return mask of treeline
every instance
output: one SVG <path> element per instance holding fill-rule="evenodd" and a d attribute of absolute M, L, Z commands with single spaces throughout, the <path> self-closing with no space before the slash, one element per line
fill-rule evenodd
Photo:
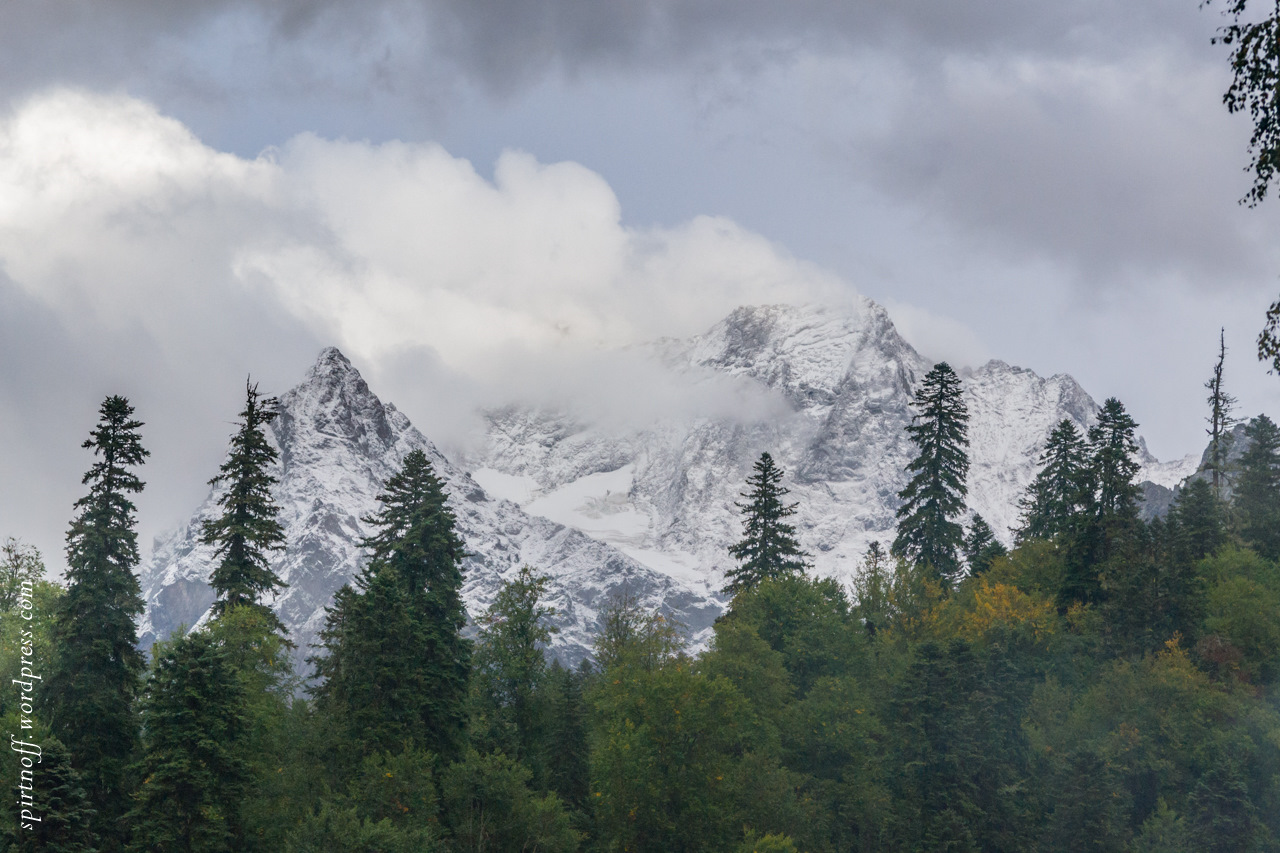
<path fill-rule="evenodd" d="M 133 502 L 145 453 L 128 401 L 109 397 L 87 445 L 96 454 L 68 536 L 68 587 L 41 582 L 38 555 L 11 540 L 0 555 L 0 606 L 4 607 L 0 722 L 42 753 L 29 785 L 34 821 L 22 822 L 20 762 L 2 763 L 9 804 L 0 850 L 117 851 L 935 851 L 1272 851 L 1280 848 L 1280 432 L 1265 416 L 1249 422 L 1244 453 L 1229 453 L 1227 405 L 1210 417 L 1216 478 L 1189 480 L 1164 519 L 1140 519 L 1134 420 L 1111 399 L 1086 435 L 1066 421 L 1052 431 L 1011 552 L 966 508 L 967 418 L 956 374 L 941 363 L 923 381 L 909 435 L 917 448 L 891 548 L 871 545 L 851 589 L 814 575 L 795 534 L 781 469 L 763 453 L 742 496 L 743 530 L 725 586 L 732 599 L 705 652 L 690 654 L 680 626 L 624 597 L 602 606 L 593 662 L 568 670 L 544 654 L 553 638 L 543 576 L 527 567 L 512 575 L 466 639 L 460 564 L 465 552 L 442 486 L 424 453 L 410 453 L 379 499 L 365 569 L 333 598 L 313 661 L 316 677 L 304 691 L 290 668 L 290 638 L 264 600 L 281 585 L 268 560 L 284 541 L 270 497 L 272 450 L 262 431 L 276 409 L 252 387 L 219 482 L 222 514 L 203 529 L 218 555 L 209 575 L 218 598 L 207 625 L 156 645 L 149 663 L 137 653 L 133 619 L 140 612 Z M 37 661 L 34 711 L 7 684 L 20 676 L 24 655 Z"/>

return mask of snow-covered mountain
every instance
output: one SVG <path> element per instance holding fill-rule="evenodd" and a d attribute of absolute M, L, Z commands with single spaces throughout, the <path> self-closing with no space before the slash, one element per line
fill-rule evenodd
<path fill-rule="evenodd" d="M 778 398 L 782 411 L 759 405 L 741 417 L 705 416 L 671 419 L 630 431 L 600 426 L 565 412 L 510 406 L 487 413 L 487 439 L 463 461 L 479 483 L 535 512 L 581 529 L 661 571 L 711 579 L 717 587 L 730 564 L 725 548 L 740 535 L 734 502 L 761 451 L 768 450 L 787 473 L 800 536 L 821 575 L 850 577 L 871 540 L 892 541 L 906 465 L 915 453 L 903 428 L 911 421 L 910 394 L 932 366 L 900 336 L 883 307 L 863 298 L 847 310 L 782 305 L 739 308 L 706 333 L 687 340 L 663 340 L 650 349 L 669 369 L 673 380 L 709 388 L 733 379 L 746 399 Z M 959 370 L 970 415 L 969 503 L 1007 542 L 1018 517 L 1018 502 L 1038 470 L 1038 461 L 1052 426 L 1067 417 L 1085 431 L 1097 416 L 1098 404 L 1068 375 L 1043 376 L 993 360 L 975 370 Z M 1167 465 L 1154 460 L 1143 448 L 1143 478 L 1170 487 L 1195 469 L 1194 457 Z"/>
<path fill-rule="evenodd" d="M 468 550 L 464 596 L 473 617 L 484 611 L 504 579 L 526 562 L 549 575 L 560 631 L 555 642 L 564 658 L 579 658 L 589 648 L 602 602 L 623 589 L 680 620 L 701 638 L 724 605 L 718 594 L 729 562 L 726 549 L 740 534 L 735 500 L 761 451 L 769 450 L 787 473 L 801 539 L 820 574 L 849 578 L 872 540 L 891 541 L 898 498 L 913 449 L 906 436 L 912 391 L 932 365 L 901 338 L 884 309 L 864 298 L 844 310 L 786 306 L 741 307 L 701 336 L 658 341 L 631 351 L 693 404 L 630 425 L 586 407 L 554 410 L 514 404 L 485 413 L 485 434 L 451 462 L 395 408 L 378 400 L 341 352 L 327 348 L 300 385 L 281 397 L 281 415 L 269 429 L 280 456 L 276 492 L 288 545 L 273 566 L 289 586 L 273 604 L 305 657 L 333 592 L 357 573 L 363 555 L 358 540 L 370 531 L 360 519 L 376 510 L 376 495 L 410 450 L 424 449 L 445 482 Z M 996 361 L 960 373 L 970 413 L 969 503 L 1005 538 L 1052 426 L 1065 417 L 1087 429 L 1099 407 L 1069 375 L 1049 377 Z M 204 617 L 210 604 L 211 548 L 198 544 L 199 524 L 216 510 L 215 491 L 184 527 L 158 542 L 141 578 L 148 607 L 140 632 L 145 644 Z M 1196 459 L 1160 464 L 1144 452 L 1145 477 L 1169 487 L 1194 470 Z"/>
<path fill-rule="evenodd" d="M 558 610 L 558 645 L 569 660 L 583 656 L 593 640 L 599 607 L 617 592 L 637 595 L 646 606 L 664 609 L 697 631 L 706 629 L 721 609 L 705 584 L 683 584 L 578 531 L 527 513 L 513 503 L 491 497 L 478 483 L 448 460 L 394 406 L 382 403 L 338 349 L 324 349 L 302 383 L 280 398 L 280 416 L 269 425 L 269 437 L 280 454 L 275 492 L 288 548 L 273 560 L 273 568 L 288 585 L 273 605 L 298 646 L 298 661 L 306 657 L 324 621 L 324 609 L 337 589 L 357 574 L 363 555 L 359 540 L 373 531 L 361 519 L 377 510 L 376 496 L 410 450 L 423 449 L 444 482 L 470 557 L 466 560 L 464 597 L 473 616 L 483 612 L 504 580 L 525 563 L 551 575 L 549 603 Z M 147 608 L 138 632 L 145 647 L 181 626 L 193 626 L 205 618 L 214 596 L 207 582 L 213 563 L 211 546 L 198 544 L 201 521 L 216 514 L 218 491 L 213 491 L 185 526 L 159 541 L 140 576 Z"/>

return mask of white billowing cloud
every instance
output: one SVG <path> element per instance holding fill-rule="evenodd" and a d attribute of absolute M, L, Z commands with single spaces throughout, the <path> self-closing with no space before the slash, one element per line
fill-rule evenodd
<path fill-rule="evenodd" d="M 499 158 L 491 181 L 435 144 L 332 142 L 305 134 L 253 161 L 211 150 L 180 124 L 141 101 L 62 90 L 31 99 L 0 124 L 0 253 L 9 276 L 25 290 L 83 326 L 141 324 L 169 346 L 183 346 L 188 332 L 174 333 L 186 319 L 218 320 L 207 312 L 223 292 L 236 289 L 277 300 L 318 335 L 375 362 L 400 348 L 429 345 L 453 368 L 467 372 L 510 350 L 626 344 L 660 334 L 698 331 L 741 303 L 839 297 L 843 287 L 833 276 L 797 261 L 763 238 L 724 219 L 702 217 L 677 228 L 632 229 L 622 224 L 619 202 L 603 178 L 576 163 L 541 164 L 529 154 L 509 150 Z"/>
<path fill-rule="evenodd" d="M 401 405 L 426 432 L 446 444 L 464 437 L 471 407 L 518 393 L 532 402 L 569 400 L 586 387 L 615 418 L 691 406 L 731 411 L 766 411 L 770 400 L 744 405 L 739 388 L 662 389 L 665 379 L 624 356 L 600 357 L 602 351 L 663 335 L 701 332 L 741 303 L 850 299 L 843 283 L 724 218 L 698 218 L 678 227 L 637 229 L 623 224 L 618 200 L 604 178 L 575 163 L 543 164 L 521 151 L 502 154 L 490 179 L 435 144 L 332 142 L 305 134 L 252 160 L 215 151 L 181 124 L 140 100 L 61 89 L 30 98 L 0 118 L 0 398 L 0 515 L 10 532 L 34 540 L 57 566 L 61 535 L 89 460 L 77 451 L 105 394 L 125 393 L 145 422 L 148 487 L 139 504 L 143 540 L 178 521 L 198 501 L 226 445 L 247 373 L 270 394 L 288 389 L 322 345 L 340 345 L 384 397 Z"/>
<path fill-rule="evenodd" d="M 453 368 L 472 372 L 506 366 L 500 356 L 510 350 L 613 346 L 659 335 L 700 331 L 739 303 L 837 297 L 841 287 L 831 276 L 793 259 L 764 239 L 724 219 L 700 218 L 678 228 L 638 230 L 622 226 L 619 202 L 603 178 L 576 163 L 540 164 L 527 153 L 508 151 L 497 161 L 492 182 L 436 145 L 334 143 L 303 135 L 286 146 L 279 159 L 293 201 L 314 213 L 333 241 L 247 247 L 238 260 L 237 275 L 270 283 L 299 315 L 306 316 L 362 356 L 376 360 L 399 348 L 427 343 Z"/>

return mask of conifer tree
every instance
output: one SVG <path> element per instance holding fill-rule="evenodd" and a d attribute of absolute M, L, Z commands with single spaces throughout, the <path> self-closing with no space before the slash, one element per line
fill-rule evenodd
<path fill-rule="evenodd" d="M 179 638 L 159 651 L 144 694 L 145 754 L 136 769 L 140 784 L 128 819 L 133 832 L 132 850 L 222 853 L 244 849 L 239 816 L 249 774 L 238 747 L 246 731 L 245 702 L 241 683 L 215 638 L 204 630 Z"/>
<path fill-rule="evenodd" d="M 1226 533 L 1223 506 L 1216 496 L 1211 485 L 1206 481 L 1197 477 L 1190 480 L 1178 493 L 1170 510 L 1170 517 L 1176 519 L 1175 528 L 1181 555 L 1187 561 L 1194 562 L 1212 554 L 1226 541 Z"/>
<path fill-rule="evenodd" d="M 1139 490 L 1134 481 L 1139 465 L 1135 458 L 1138 448 L 1134 435 L 1138 426 L 1118 399 L 1108 397 L 1099 413 L 1097 421 L 1089 431 L 1089 457 L 1087 506 L 1073 521 L 1062 584 L 1058 594 L 1058 605 L 1064 609 L 1074 602 L 1091 602 L 1099 600 L 1101 593 L 1099 574 L 1101 566 L 1115 554 L 1120 543 L 1133 544 L 1134 534 L 1141 528 L 1138 513 Z"/>
<path fill-rule="evenodd" d="M 1084 508 L 1089 490 L 1087 449 L 1083 438 L 1073 422 L 1064 418 L 1052 431 L 1040 460 L 1041 470 L 1030 486 L 1022 501 L 1022 523 L 1016 534 L 1020 543 L 1033 539 L 1053 539 L 1069 530 L 1072 518 Z"/>
<path fill-rule="evenodd" d="M 1139 449 L 1135 439 L 1137 424 L 1117 398 L 1108 398 L 1099 413 L 1098 420 L 1089 432 L 1091 458 L 1090 462 L 1096 493 L 1096 511 L 1100 517 L 1118 522 L 1129 522 L 1137 519 L 1140 490 L 1134 481 L 1140 466 L 1135 457 Z"/>
<path fill-rule="evenodd" d="M 80 776 L 71 765 L 71 758 L 65 747 L 55 737 L 42 742 L 42 757 L 33 787 L 38 789 L 40 821 L 33 832 L 23 835 L 16 849 L 25 853 L 91 853 L 98 849 L 98 840 L 91 828 L 94 812 L 90 805 Z"/>
<path fill-rule="evenodd" d="M 237 431 L 232 438 L 230 452 L 218 475 L 209 481 L 209 485 L 227 484 L 227 489 L 217 502 L 224 512 L 218 517 L 204 522 L 201 542 L 216 546 L 215 557 L 220 560 L 209 580 L 218 597 L 212 612 L 217 617 L 233 607 L 249 607 L 261 611 L 269 620 L 273 629 L 282 634 L 288 632 L 261 598 L 286 586 L 269 566 L 267 554 L 284 548 L 284 532 L 276 518 L 278 510 L 269 491 L 277 481 L 268 471 L 278 458 L 278 453 L 266 438 L 263 428 L 279 415 L 275 398 L 259 399 L 257 385 L 246 382 L 246 402 Z"/>
<path fill-rule="evenodd" d="M 797 504 L 785 504 L 783 500 L 790 491 L 781 485 L 783 471 L 776 466 L 770 454 L 765 451 L 753 467 L 755 473 L 747 478 L 748 491 L 741 493 L 746 502 L 734 502 L 743 514 L 743 538 L 729 548 L 729 553 L 741 564 L 726 571 L 725 592 L 732 595 L 754 588 L 767 579 L 776 579 L 803 573 L 808 566 L 806 553 L 801 550 L 793 526 L 784 520 L 796 513 Z"/>
<path fill-rule="evenodd" d="M 460 754 L 466 717 L 467 688 L 472 644 L 460 634 L 467 617 L 461 597 L 463 546 L 441 482 L 423 451 L 413 450 L 405 457 L 404 468 L 390 479 L 378 499 L 382 509 L 364 520 L 377 530 L 363 542 L 371 551 L 370 561 L 353 584 L 340 589 L 328 611 L 316 673 L 322 680 L 316 691 L 318 707 L 344 726 L 365 749 L 399 750 L 407 739 L 448 760 Z"/>
<path fill-rule="evenodd" d="M 963 551 L 971 575 L 976 576 L 986 571 L 997 557 L 1005 556 L 1008 552 L 1004 545 L 996 539 L 993 531 L 981 515 L 975 513 L 969 532 L 963 543 Z"/>
<path fill-rule="evenodd" d="M 1218 359 L 1214 367 L 1212 377 L 1204 384 L 1209 393 L 1207 400 L 1210 410 L 1207 420 L 1210 425 L 1206 431 L 1210 439 L 1206 468 L 1210 471 L 1214 496 L 1221 500 L 1232 436 L 1231 428 L 1237 420 L 1231 414 L 1237 400 L 1225 391 L 1223 385 L 1223 371 L 1225 359 L 1225 330 L 1220 328 L 1220 347 Z"/>
<path fill-rule="evenodd" d="M 126 769 L 138 741 L 138 720 L 134 706 L 145 662 L 137 648 L 135 620 L 145 609 L 135 571 L 139 558 L 135 525 L 135 506 L 129 496 L 140 492 L 144 484 L 133 471 L 149 454 L 141 445 L 138 430 L 143 426 L 125 397 L 109 396 L 100 407 L 100 421 L 82 447 L 92 449 L 97 459 L 82 480 L 90 492 L 74 504 L 78 512 L 67 535 L 67 592 L 59 600 L 53 616 L 54 655 L 45 689 L 53 732 L 70 751 L 73 764 L 82 775 L 104 850 L 117 850 L 120 828 L 115 824 L 124 811 L 130 785 Z"/>
<path fill-rule="evenodd" d="M 899 495 L 904 502 L 897 512 L 898 525 L 897 536 L 891 548 L 891 554 L 928 567 L 945 584 L 960 571 L 958 551 L 962 543 L 964 529 L 954 520 L 965 510 L 966 480 L 969 466 L 967 429 L 968 411 L 962 396 L 959 378 L 946 362 L 940 362 L 927 374 L 913 404 L 918 411 L 906 429 L 918 452 L 906 469 L 913 476 Z"/>
<path fill-rule="evenodd" d="M 1259 553 L 1270 559 L 1280 559 L 1280 428 L 1264 414 L 1249 422 L 1244 431 L 1249 445 L 1239 460 L 1240 472 L 1234 489 L 1234 507 L 1241 537 Z"/>

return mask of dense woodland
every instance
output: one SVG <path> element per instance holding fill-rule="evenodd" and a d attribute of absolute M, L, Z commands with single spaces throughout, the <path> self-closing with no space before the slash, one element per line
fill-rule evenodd
<path fill-rule="evenodd" d="M 1264 416 L 1248 421 L 1241 446 L 1231 447 L 1231 400 L 1221 386 L 1221 359 L 1209 386 L 1210 451 L 1204 472 L 1183 486 L 1165 518 L 1141 520 L 1133 418 L 1112 398 L 1086 435 L 1066 420 L 1048 436 L 1041 472 L 1028 490 L 1012 552 L 966 507 L 967 419 L 956 373 L 940 363 L 918 388 L 910 437 L 917 448 L 892 544 L 870 546 L 851 586 L 812 576 L 791 524 L 783 471 L 764 452 L 741 494 L 742 533 L 725 586 L 731 601 L 707 650 L 690 652 L 681 626 L 622 597 L 606 606 L 591 663 L 569 670 L 545 654 L 554 632 L 538 568 L 522 568 L 469 629 L 460 591 L 465 550 L 441 484 L 423 453 L 410 453 L 379 499 L 365 569 L 335 596 L 307 684 L 289 668 L 291 639 L 267 604 L 281 583 L 269 566 L 284 540 L 270 493 L 275 452 L 263 436 L 276 405 L 250 385 L 226 462 L 217 474 L 223 514 L 203 529 L 217 556 L 209 577 L 218 598 L 207 626 L 157 644 L 148 659 L 136 649 L 135 619 L 140 613 L 133 495 L 141 491 L 142 425 L 124 398 L 108 397 L 85 447 L 94 455 L 68 534 L 66 586 L 46 582 L 38 553 L 10 538 L 0 556 L 0 722 L 39 759 L 25 778 L 19 750 L 0 764 L 7 798 L 0 851 L 352 851 L 1280 851 L 1280 428 Z"/>

